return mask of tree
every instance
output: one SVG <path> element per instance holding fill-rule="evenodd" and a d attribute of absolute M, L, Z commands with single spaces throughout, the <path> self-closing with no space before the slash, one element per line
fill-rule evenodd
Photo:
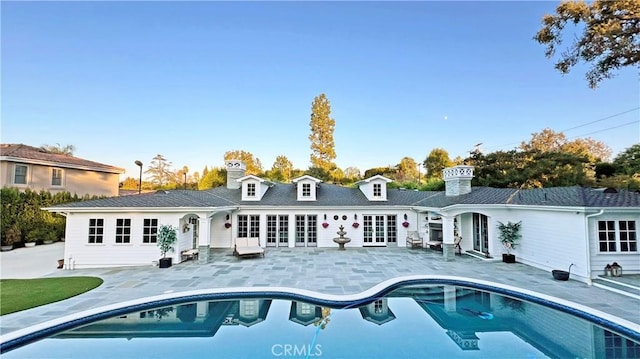
<path fill-rule="evenodd" d="M 614 71 L 626 66 L 633 66 L 640 63 L 640 0 L 596 0 L 590 3 L 576 0 L 565 0 L 560 3 L 553 15 L 546 14 L 542 20 L 543 26 L 533 38 L 539 43 L 546 46 L 545 54 L 548 59 L 554 57 L 556 50 L 563 42 L 562 32 L 567 24 L 572 23 L 576 26 L 580 25 L 584 27 L 582 33 L 577 35 L 570 46 L 562 53 L 560 58 L 555 65 L 555 69 L 566 75 L 570 69 L 582 61 L 592 64 L 586 74 L 586 78 L 591 88 L 596 88 L 601 81 L 613 77 Z"/>
<path fill-rule="evenodd" d="M 347 167 L 344 171 L 345 180 L 352 183 L 357 181 L 361 179 L 361 174 L 360 170 L 356 167 L 350 166 L 351 167 Z"/>
<path fill-rule="evenodd" d="M 271 179 L 283 182 L 290 182 L 293 169 L 293 165 L 291 161 L 287 157 L 283 155 L 276 156 L 276 158 L 272 166 L 271 173 Z"/>
<path fill-rule="evenodd" d="M 573 154 L 577 156 L 582 156 L 587 157 L 590 163 L 594 164 L 598 162 L 607 160 L 611 154 L 611 150 L 605 143 L 590 138 L 578 139 L 571 141 L 567 140 L 566 136 L 561 132 L 556 132 L 549 128 L 545 128 L 539 133 L 532 133 L 532 139 L 528 142 L 521 142 L 520 148 L 525 151 L 556 152 L 565 152 Z"/>
<path fill-rule="evenodd" d="M 441 148 L 434 148 L 423 162 L 423 164 L 426 169 L 426 178 L 431 178 L 442 179 L 442 172 L 444 168 L 450 167 L 454 164 L 450 159 L 447 151 Z"/>
<path fill-rule="evenodd" d="M 419 173 L 417 167 L 418 165 L 414 159 L 410 157 L 403 157 L 398 165 L 396 166 L 397 170 L 395 180 L 399 182 L 410 181 L 417 181 Z"/>
<path fill-rule="evenodd" d="M 209 169 L 206 174 L 202 176 L 202 177 L 198 183 L 198 189 L 203 190 L 221 186 L 225 185 L 226 181 L 226 168 L 217 168 L 213 167 L 210 171 Z"/>
<path fill-rule="evenodd" d="M 161 187 L 168 183 L 172 176 L 171 167 L 171 162 L 167 161 L 161 154 L 157 154 L 152 160 L 148 168 L 145 172 L 151 176 L 151 182 L 155 185 Z"/>
<path fill-rule="evenodd" d="M 640 144 L 635 144 L 617 155 L 613 161 L 614 165 L 618 168 L 617 172 L 632 176 L 636 174 L 640 174 Z"/>
<path fill-rule="evenodd" d="M 46 144 L 41 146 L 41 149 L 50 153 L 56 154 L 60 154 L 68 156 L 73 156 L 74 150 L 75 152 L 75 147 L 72 145 L 65 145 L 63 148 L 58 142 L 55 146 Z"/>
<path fill-rule="evenodd" d="M 312 110 L 310 123 L 311 131 L 309 138 L 311 142 L 311 155 L 310 155 L 312 167 L 318 167 L 328 172 L 336 165 L 332 162 L 336 157 L 334 140 L 333 135 L 335 127 L 335 120 L 330 117 L 331 110 L 329 101 L 323 93 L 313 99 Z"/>
<path fill-rule="evenodd" d="M 253 175 L 260 176 L 263 171 L 262 165 L 259 159 L 254 157 L 252 153 L 242 150 L 234 150 L 228 151 L 224 154 L 224 160 L 239 160 L 245 163 L 246 169 L 246 175 Z M 203 173 L 203 178 L 205 176 Z"/>

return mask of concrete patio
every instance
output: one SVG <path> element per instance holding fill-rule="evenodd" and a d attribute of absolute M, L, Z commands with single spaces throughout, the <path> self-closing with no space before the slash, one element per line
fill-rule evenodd
<path fill-rule="evenodd" d="M 45 276 L 96 276 L 104 279 L 104 284 L 94 290 L 60 302 L 0 317 L 0 329 L 3 334 L 52 319 L 81 311 L 119 302 L 156 295 L 198 289 L 249 286 L 273 286 L 299 288 L 330 294 L 349 294 L 361 292 L 385 280 L 396 277 L 420 274 L 457 276 L 519 287 L 584 305 L 638 324 L 640 330 L 640 300 L 576 281 L 555 281 L 549 272 L 536 269 L 520 263 L 506 264 L 499 261 L 485 261 L 465 255 L 455 257 L 455 261 L 444 261 L 441 252 L 422 249 L 392 248 L 349 248 L 345 251 L 340 251 L 336 248 L 267 248 L 265 257 L 238 259 L 232 255 L 232 249 L 212 250 L 207 263 L 188 261 L 166 269 L 150 266 L 102 269 L 58 270 Z M 47 265 L 54 266 L 56 260 L 52 259 Z M 637 276 L 629 280 L 636 284 Z"/>

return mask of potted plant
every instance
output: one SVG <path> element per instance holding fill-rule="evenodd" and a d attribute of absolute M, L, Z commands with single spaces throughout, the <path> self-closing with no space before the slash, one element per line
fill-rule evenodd
<path fill-rule="evenodd" d="M 359 227 L 359 223 L 358 222 L 354 222 L 352 225 L 353 228 L 358 228 Z"/>
<path fill-rule="evenodd" d="M 12 249 L 14 244 L 20 242 L 21 238 L 21 232 L 18 226 L 14 224 L 9 228 L 6 231 L 3 235 L 0 249 L 3 251 L 8 251 Z"/>
<path fill-rule="evenodd" d="M 37 241 L 47 242 L 51 242 L 55 241 L 56 237 L 56 233 L 52 230 L 48 228 L 44 227 L 38 227 L 27 233 L 25 240 L 25 247 L 31 247 L 35 246 Z"/>
<path fill-rule="evenodd" d="M 510 221 L 506 223 L 507 224 L 498 221 L 499 239 L 505 248 L 507 252 L 506 254 L 503 254 L 503 262 L 508 263 L 516 263 L 515 256 L 509 252 L 513 249 L 515 249 L 518 243 L 521 238 L 520 230 L 522 222 L 517 222 L 515 223 Z"/>
<path fill-rule="evenodd" d="M 173 226 L 169 225 L 163 225 L 158 229 L 157 240 L 157 244 L 160 249 L 162 257 L 159 261 L 159 268 L 166 268 L 171 267 L 172 263 L 172 258 L 165 255 L 169 252 L 174 252 L 174 246 L 177 240 L 176 230 Z"/>

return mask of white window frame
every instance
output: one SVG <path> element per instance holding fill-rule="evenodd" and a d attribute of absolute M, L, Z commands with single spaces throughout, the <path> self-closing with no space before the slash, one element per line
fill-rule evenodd
<path fill-rule="evenodd" d="M 131 244 L 131 218 L 116 218 L 116 222 L 115 243 L 121 245 Z"/>
<path fill-rule="evenodd" d="M 606 220 L 601 220 L 596 222 L 596 232 L 598 248 L 598 252 L 603 254 L 614 253 L 638 253 L 638 229 L 637 222 L 632 219 L 610 219 Z M 624 222 L 627 224 L 626 229 L 620 229 L 620 222 Z M 606 244 L 606 250 L 601 249 L 602 244 Z M 633 229 L 629 229 L 629 223 L 633 223 Z M 624 243 L 626 246 L 626 250 L 622 250 Z M 604 229 L 601 229 L 601 224 L 604 223 Z M 614 222 L 612 227 L 610 222 Z M 622 239 L 624 233 L 625 240 Z M 630 249 L 635 246 L 635 250 Z M 614 249 L 610 249 L 613 245 Z"/>
<path fill-rule="evenodd" d="M 157 244 L 158 224 L 159 222 L 157 218 L 143 218 L 143 235 L 142 244 Z"/>
<path fill-rule="evenodd" d="M 247 183 L 247 194 L 246 192 L 247 197 L 255 197 L 256 195 L 256 184 L 254 183 Z"/>
<path fill-rule="evenodd" d="M 61 168 L 56 167 L 52 167 L 50 171 L 51 176 L 50 177 L 50 183 L 51 187 L 63 187 L 64 185 L 64 177 L 65 173 L 63 169 Z M 58 184 L 54 184 L 55 175 L 56 171 L 60 171 L 60 175 L 59 177 L 60 183 Z"/>
<path fill-rule="evenodd" d="M 93 245 L 102 245 L 104 242 L 104 218 L 89 218 L 88 235 L 88 244 Z"/>
<path fill-rule="evenodd" d="M 15 164 L 14 167 L 13 180 L 13 184 L 19 186 L 25 186 L 28 184 L 29 180 L 29 166 L 25 164 Z M 25 168 L 24 179 L 24 183 L 20 183 L 16 182 L 16 178 L 18 169 L 18 167 L 23 167 Z"/>
<path fill-rule="evenodd" d="M 311 197 L 311 184 L 309 183 L 303 183 L 302 186 L 302 196 L 305 197 Z"/>
<path fill-rule="evenodd" d="M 376 197 L 382 197 L 382 184 L 378 183 L 374 183 L 373 186 L 373 196 Z"/>

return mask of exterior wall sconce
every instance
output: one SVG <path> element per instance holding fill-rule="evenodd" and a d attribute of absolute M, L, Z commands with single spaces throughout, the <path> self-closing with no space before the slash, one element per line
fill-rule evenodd
<path fill-rule="evenodd" d="M 354 214 L 354 220 L 357 220 L 357 214 Z"/>
<path fill-rule="evenodd" d="M 404 216 L 404 220 L 407 220 L 408 218 L 408 216 L 405 212 Z"/>
<path fill-rule="evenodd" d="M 230 219 L 230 215 L 228 213 L 226 216 L 226 220 L 229 220 Z"/>

